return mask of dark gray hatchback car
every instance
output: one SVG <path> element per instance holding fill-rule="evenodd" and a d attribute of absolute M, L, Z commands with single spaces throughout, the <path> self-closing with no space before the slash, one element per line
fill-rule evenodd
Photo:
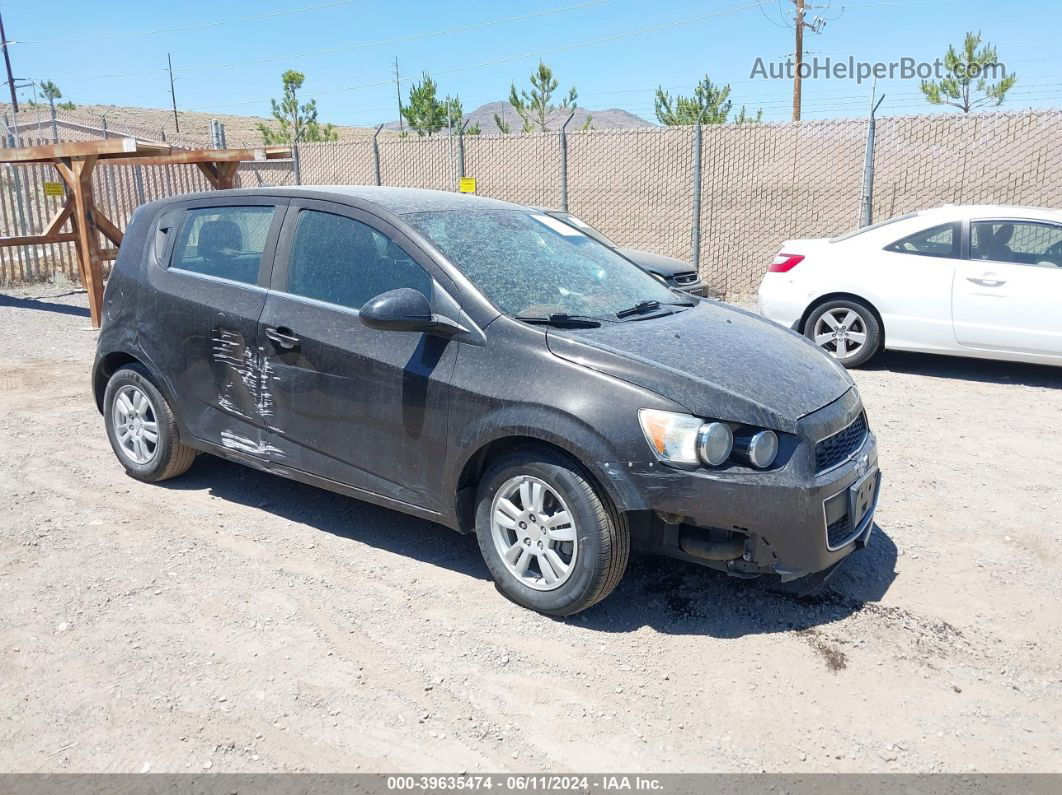
<path fill-rule="evenodd" d="M 474 533 L 500 591 L 522 605 L 553 615 L 570 615 L 604 598 L 621 579 L 631 548 L 701 563 L 737 576 L 820 580 L 870 537 L 879 487 L 875 441 L 849 375 L 809 341 L 749 313 L 670 289 L 580 231 L 539 211 L 501 201 L 421 190 L 361 186 L 242 190 L 175 197 L 142 206 L 129 225 L 108 284 L 93 378 L 95 394 L 115 454 L 132 477 L 154 482 L 182 474 L 202 451 Z"/>

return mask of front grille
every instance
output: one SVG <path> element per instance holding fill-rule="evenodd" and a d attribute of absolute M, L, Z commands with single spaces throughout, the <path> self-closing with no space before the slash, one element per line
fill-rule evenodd
<path fill-rule="evenodd" d="M 843 545 L 849 540 L 853 530 L 849 516 L 846 512 L 842 517 L 827 525 L 827 532 L 828 548 L 835 549 Z"/>
<path fill-rule="evenodd" d="M 861 413 L 849 426 L 835 434 L 818 442 L 815 449 L 816 467 L 816 473 L 820 473 L 841 464 L 862 446 L 867 434 L 867 424 L 865 415 Z"/>
<path fill-rule="evenodd" d="M 673 276 L 673 282 L 678 285 L 688 285 L 697 282 L 698 276 L 696 272 L 690 272 L 688 273 L 680 273 Z"/>

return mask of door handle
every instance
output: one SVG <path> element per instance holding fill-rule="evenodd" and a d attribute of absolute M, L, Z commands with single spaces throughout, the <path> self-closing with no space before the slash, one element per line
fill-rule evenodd
<path fill-rule="evenodd" d="M 300 340 L 289 328 L 281 326 L 274 328 L 269 326 L 266 330 L 266 337 L 278 347 L 284 349 L 292 349 L 299 345 Z"/>
<path fill-rule="evenodd" d="M 986 287 L 996 287 L 1004 285 L 1006 280 L 995 278 L 995 274 L 991 273 L 986 273 L 979 277 L 967 277 L 967 281 Z"/>

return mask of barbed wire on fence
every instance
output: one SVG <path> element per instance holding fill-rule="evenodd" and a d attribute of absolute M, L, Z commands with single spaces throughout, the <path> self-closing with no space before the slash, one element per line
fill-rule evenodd
<path fill-rule="evenodd" d="M 559 133 L 382 139 L 299 144 L 299 172 L 289 162 L 244 163 L 237 177 L 241 187 L 304 184 L 374 184 L 377 172 L 382 185 L 456 190 L 460 176 L 476 177 L 477 193 L 530 206 L 560 207 L 567 197 L 568 208 L 621 244 L 691 261 L 695 238 L 700 272 L 715 293 L 731 296 L 753 293 L 770 259 L 785 239 L 836 235 L 859 224 L 867 124 L 861 119 L 769 124 L 706 126 L 701 130 L 700 211 L 694 216 L 694 128 L 674 127 L 566 132 L 566 158 L 562 158 Z M 878 219 L 946 203 L 980 203 L 1062 206 L 1062 110 L 881 118 L 876 124 L 873 215 Z M 128 167 L 99 169 L 96 179 L 107 181 L 97 189 L 111 217 L 125 220 L 142 201 L 208 187 L 196 168 L 178 166 L 136 174 Z M 52 205 L 43 195 L 44 167 L 6 166 L 0 174 L 0 217 L 5 235 L 38 231 Z M 66 253 L 0 249 L 0 284 L 37 280 L 60 272 L 76 279 L 76 264 L 66 244 Z M 63 134 L 75 135 L 78 122 L 69 118 Z"/>

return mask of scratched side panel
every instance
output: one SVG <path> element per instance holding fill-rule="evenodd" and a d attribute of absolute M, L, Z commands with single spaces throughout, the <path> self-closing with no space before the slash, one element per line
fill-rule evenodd
<path fill-rule="evenodd" d="M 262 317 L 262 327 L 286 326 L 301 340 L 293 351 L 268 347 L 262 370 L 268 377 L 268 404 L 263 413 L 274 432 L 271 442 L 287 465 L 423 508 L 438 510 L 446 453 L 446 434 L 450 381 L 460 343 L 424 334 L 373 330 L 363 325 L 355 314 L 271 292 Z"/>

